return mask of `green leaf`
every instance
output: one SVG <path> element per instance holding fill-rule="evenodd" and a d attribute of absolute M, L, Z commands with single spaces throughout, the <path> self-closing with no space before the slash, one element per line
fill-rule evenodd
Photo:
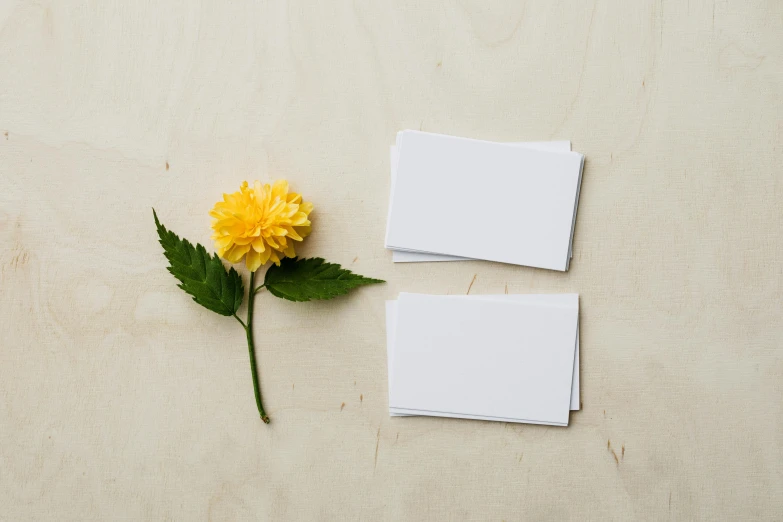
<path fill-rule="evenodd" d="M 244 294 L 241 277 L 233 267 L 227 272 L 217 254 L 210 256 L 201 244 L 192 245 L 188 240 L 179 238 L 176 234 L 162 226 L 153 208 L 153 213 L 160 241 L 169 264 L 168 271 L 180 281 L 179 288 L 190 294 L 197 303 L 212 311 L 225 316 L 233 316 L 241 305 Z"/>
<path fill-rule="evenodd" d="M 299 259 L 284 258 L 279 266 L 273 265 L 266 271 L 264 285 L 273 296 L 299 302 L 321 299 L 330 299 L 340 295 L 347 294 L 349 290 L 364 285 L 382 283 L 386 281 L 364 277 L 342 268 L 337 264 L 327 263 L 321 258 Z"/>

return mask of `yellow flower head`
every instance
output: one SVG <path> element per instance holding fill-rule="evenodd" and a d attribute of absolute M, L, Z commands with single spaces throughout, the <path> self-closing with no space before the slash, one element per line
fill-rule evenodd
<path fill-rule="evenodd" d="M 288 183 L 284 180 L 277 180 L 272 186 L 255 181 L 254 186 L 250 188 L 247 181 L 243 182 L 238 192 L 223 195 L 223 201 L 217 202 L 210 212 L 212 219 L 213 238 L 219 256 L 232 263 L 237 263 L 246 255 L 246 265 L 250 271 L 255 271 L 270 260 L 279 266 L 281 257 L 295 257 L 294 241 L 300 241 L 310 233 L 311 222 L 307 219 L 314 206 L 310 202 L 302 202 L 302 196 L 295 193 L 289 193 Z"/>

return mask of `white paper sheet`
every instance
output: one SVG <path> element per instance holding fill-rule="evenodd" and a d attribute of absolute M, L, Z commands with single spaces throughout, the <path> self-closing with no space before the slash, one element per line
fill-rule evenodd
<path fill-rule="evenodd" d="M 386 240 L 387 247 L 392 249 L 453 255 L 565 271 L 568 266 L 572 230 L 583 156 L 577 153 L 541 151 L 510 145 L 403 130 L 398 145 L 400 157 L 391 198 Z"/>
<path fill-rule="evenodd" d="M 472 260 L 468 258 L 428 253 L 404 251 L 392 250 L 392 261 L 398 263 L 421 262 L 442 262 Z M 543 142 L 512 142 L 507 144 L 510 145 L 538 150 L 548 150 L 558 152 L 567 152 L 571 151 L 571 141 L 545 141 Z M 390 157 L 391 187 L 395 183 L 397 172 L 397 166 L 399 158 L 397 144 L 390 146 Z M 569 250 L 569 258 L 574 257 L 571 248 Z"/>
<path fill-rule="evenodd" d="M 479 299 L 536 303 L 537 302 L 562 304 L 568 306 L 571 302 L 571 294 L 500 294 L 498 295 L 478 295 L 459 297 L 469 299 Z M 397 314 L 397 300 L 386 301 L 387 360 L 388 381 L 390 389 L 394 370 L 392 359 L 394 351 Z M 579 327 L 577 323 L 576 341 L 570 404 L 570 411 L 577 411 L 581 409 L 579 366 Z M 395 410 L 390 408 L 390 416 L 412 416 L 410 414 Z M 480 416 L 467 416 L 463 418 L 485 420 L 497 420 Z"/>
<path fill-rule="evenodd" d="M 579 298 L 573 295 L 574 306 L 462 298 L 451 296 L 429 296 L 400 293 L 393 364 L 394 372 L 390 377 L 390 407 L 401 412 L 429 415 L 464 416 L 567 426 L 571 395 Z"/>

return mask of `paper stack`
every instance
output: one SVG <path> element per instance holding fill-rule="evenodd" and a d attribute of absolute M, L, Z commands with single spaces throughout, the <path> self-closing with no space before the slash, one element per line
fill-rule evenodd
<path fill-rule="evenodd" d="M 579 343 L 577 294 L 523 295 L 441 296 L 401 293 L 397 301 L 388 301 L 386 309 L 390 416 L 419 415 L 567 426 L 570 410 L 579 410 Z"/>
<path fill-rule="evenodd" d="M 391 186 L 385 248 L 393 250 L 393 261 L 398 262 L 447 261 L 479 259 L 564 271 L 568 270 L 572 253 L 572 241 L 585 156 L 571 151 L 569 141 L 510 143 L 498 143 L 408 130 L 398 132 L 396 143 L 391 149 Z"/>

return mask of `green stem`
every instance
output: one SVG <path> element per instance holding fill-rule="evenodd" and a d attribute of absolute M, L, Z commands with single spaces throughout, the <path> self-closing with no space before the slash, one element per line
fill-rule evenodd
<path fill-rule="evenodd" d="M 247 330 L 247 327 L 243 321 L 235 314 L 233 314 L 233 317 L 242 325 L 243 329 Z"/>
<path fill-rule="evenodd" d="M 257 406 L 260 416 L 264 423 L 269 424 L 270 420 L 263 408 L 256 362 L 252 326 L 255 294 L 254 287 L 254 282 L 255 272 L 251 272 L 248 296 L 248 308 L 247 319 L 245 328 L 248 346 L 250 362 L 255 398 Z"/>

